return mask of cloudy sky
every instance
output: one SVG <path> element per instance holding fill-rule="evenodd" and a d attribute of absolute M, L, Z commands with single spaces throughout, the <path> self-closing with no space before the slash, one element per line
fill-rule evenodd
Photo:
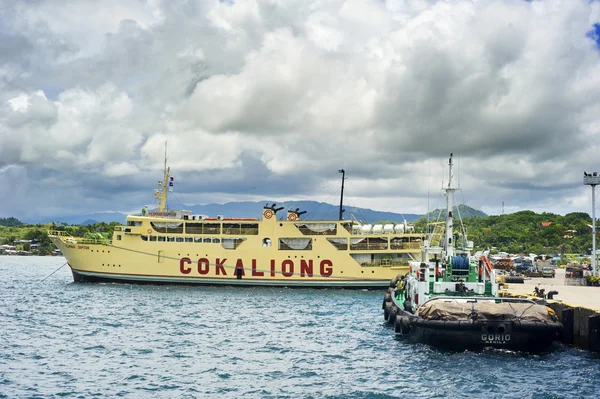
<path fill-rule="evenodd" d="M 342 168 L 346 170 L 346 202 L 351 205 L 405 213 L 424 213 L 437 204 L 449 153 L 454 152 L 460 186 L 459 201 L 490 214 L 508 213 L 525 209 L 558 213 L 591 212 L 591 189 L 582 185 L 583 171 L 600 171 L 600 2 L 595 0 L 445 0 L 238 0 L 234 1 L 108 0 L 3 0 L 0 6 L 0 217 L 32 218 L 105 211 L 135 211 L 152 202 L 152 193 L 162 173 L 166 140 L 178 200 L 187 205 L 234 201 L 308 199 L 337 203 Z"/>

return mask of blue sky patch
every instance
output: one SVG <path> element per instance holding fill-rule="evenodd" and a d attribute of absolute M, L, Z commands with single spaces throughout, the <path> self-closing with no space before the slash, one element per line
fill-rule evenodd
<path fill-rule="evenodd" d="M 593 29 L 589 31 L 586 35 L 588 37 L 595 41 L 596 45 L 596 47 L 600 49 L 600 23 L 596 23 L 593 25 Z"/>

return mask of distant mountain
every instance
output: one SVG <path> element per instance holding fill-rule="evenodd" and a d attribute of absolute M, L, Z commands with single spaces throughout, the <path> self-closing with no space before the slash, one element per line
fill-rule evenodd
<path fill-rule="evenodd" d="M 194 214 L 200 214 L 210 216 L 222 215 L 225 217 L 254 217 L 259 218 L 262 214 L 263 206 L 267 204 L 267 201 L 259 202 L 232 202 L 224 204 L 218 204 L 196 205 L 190 208 Z M 299 208 L 300 211 L 306 211 L 308 212 L 300 217 L 305 220 L 337 220 L 339 216 L 339 206 L 315 201 L 290 201 L 277 203 L 277 207 L 284 207 L 284 209 L 278 213 L 278 218 L 284 218 L 286 214 L 285 210 Z M 366 208 L 362 208 L 349 206 L 345 206 L 343 217 L 346 219 L 356 218 L 355 219 L 369 223 L 381 221 L 395 221 L 399 222 L 416 220 L 420 215 L 416 214 L 402 214 L 398 213 L 377 211 Z M 270 206 L 273 202 L 268 202 Z"/>
<path fill-rule="evenodd" d="M 459 214 L 462 219 L 467 219 L 479 217 L 487 217 L 488 215 L 481 211 L 475 209 L 463 204 L 462 204 L 457 207 L 455 206 L 453 210 L 454 217 L 458 217 Z M 425 219 L 433 220 L 439 218 L 444 221 L 445 217 L 445 213 L 446 209 L 437 209 L 432 211 L 425 215 L 421 216 L 418 220 L 427 220 Z"/>
<path fill-rule="evenodd" d="M 102 222 L 108 223 L 113 222 L 125 223 L 127 214 L 116 212 L 105 212 L 103 213 L 97 213 L 74 215 L 66 215 L 34 220 L 30 219 L 24 220 L 25 223 L 33 224 L 42 223 L 47 223 L 56 222 L 57 224 L 66 223 L 72 225 L 87 225 Z"/>
<path fill-rule="evenodd" d="M 84 226 L 91 225 L 98 223 L 99 223 L 99 221 L 94 219 L 86 219 L 86 220 L 80 223 L 77 223 Z M 108 221 L 107 223 L 109 223 Z"/>
<path fill-rule="evenodd" d="M 233 218 L 248 217 L 261 218 L 262 210 L 267 201 L 254 202 L 246 201 L 244 202 L 231 202 L 224 204 L 216 204 L 196 205 L 186 208 L 194 214 L 206 215 L 213 217 L 220 215 Z M 300 211 L 308 211 L 300 217 L 306 220 L 337 220 L 339 215 L 339 206 L 315 201 L 290 201 L 277 203 L 277 207 L 285 207 L 278 214 L 278 218 L 285 218 L 286 210 L 299 208 Z M 411 222 L 417 219 L 422 215 L 378 211 L 370 209 L 350 206 L 345 206 L 343 217 L 347 219 L 354 219 L 367 223 L 372 223 L 385 221 L 398 222 L 406 221 Z M 101 222 L 109 223 L 114 222 L 125 223 L 127 214 L 116 212 L 56 216 L 42 220 L 27 220 L 23 222 L 33 224 L 50 222 L 86 225 Z M 274 202 L 269 201 L 269 206 Z"/>
<path fill-rule="evenodd" d="M 224 204 L 216 204 L 196 205 L 186 208 L 193 213 L 213 217 L 220 215 L 233 218 L 250 217 L 261 218 L 262 210 L 267 201 L 254 202 L 246 201 L 244 202 L 231 202 Z M 305 220 L 337 220 L 339 215 L 339 206 L 321 202 L 311 201 L 290 201 L 277 203 L 277 207 L 285 207 L 282 211 L 278 213 L 278 218 L 285 218 L 286 210 L 299 208 L 300 211 L 308 211 L 300 217 Z M 344 206 L 344 219 L 355 219 L 365 223 L 388 222 L 413 222 L 420 218 L 426 218 L 428 215 L 404 214 L 392 212 L 385 212 L 364 208 L 349 206 Z M 116 212 L 106 212 L 89 214 L 57 216 L 47 220 L 27 220 L 23 222 L 34 224 L 51 222 L 86 225 L 102 222 L 108 223 L 113 222 L 125 223 L 127 214 Z M 460 205 L 460 215 L 465 219 L 476 217 L 487 217 L 485 213 L 464 205 Z M 430 219 L 436 218 L 440 210 L 436 210 L 429 213 Z M 269 201 L 269 205 L 273 204 Z"/>

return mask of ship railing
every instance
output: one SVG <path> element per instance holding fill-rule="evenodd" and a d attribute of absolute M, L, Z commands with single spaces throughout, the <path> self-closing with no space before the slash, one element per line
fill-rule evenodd
<path fill-rule="evenodd" d="M 302 225 L 301 226 L 297 226 L 298 230 L 304 235 L 337 235 L 337 226 L 334 225 L 333 228 L 321 230 L 321 229 L 317 230 L 306 227 Z"/>
<path fill-rule="evenodd" d="M 78 238 L 76 241 L 77 244 L 81 244 L 106 245 L 110 245 L 113 241 L 107 238 Z"/>
<path fill-rule="evenodd" d="M 370 242 L 363 242 L 356 243 L 350 243 L 350 250 L 388 250 L 388 243 L 384 241 Z M 389 250 L 416 250 L 420 249 L 424 242 L 419 241 L 411 242 L 396 242 L 392 241 L 389 245 Z"/>
<path fill-rule="evenodd" d="M 422 241 L 408 242 L 397 243 L 392 241 L 390 245 L 390 249 L 394 250 L 409 249 L 418 249 L 423 245 Z"/>
<path fill-rule="evenodd" d="M 223 234 L 226 235 L 258 235 L 258 228 L 223 228 Z"/>
<path fill-rule="evenodd" d="M 372 262 L 365 262 L 361 263 L 361 267 L 384 267 L 409 266 L 409 260 L 407 259 L 383 259 L 379 260 L 375 260 Z"/>
<path fill-rule="evenodd" d="M 383 242 L 372 243 L 366 242 L 362 242 L 360 243 L 351 243 L 350 245 L 350 249 L 353 250 L 387 250 L 388 246 L 387 243 Z"/>
<path fill-rule="evenodd" d="M 69 237 L 72 235 L 65 231 L 59 230 L 48 230 L 48 235 L 50 236 L 65 237 Z"/>

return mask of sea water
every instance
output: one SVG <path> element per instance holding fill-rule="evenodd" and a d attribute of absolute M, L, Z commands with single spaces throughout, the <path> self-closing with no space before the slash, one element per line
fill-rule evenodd
<path fill-rule="evenodd" d="M 597 398 L 600 394 L 600 356 L 557 344 L 549 354 L 531 355 L 503 351 L 449 352 L 407 342 L 384 323 L 381 308 L 383 291 L 322 290 L 275 288 L 201 287 L 74 283 L 63 257 L 0 257 L 0 398 L 97 397 L 154 398 L 575 398 Z"/>

